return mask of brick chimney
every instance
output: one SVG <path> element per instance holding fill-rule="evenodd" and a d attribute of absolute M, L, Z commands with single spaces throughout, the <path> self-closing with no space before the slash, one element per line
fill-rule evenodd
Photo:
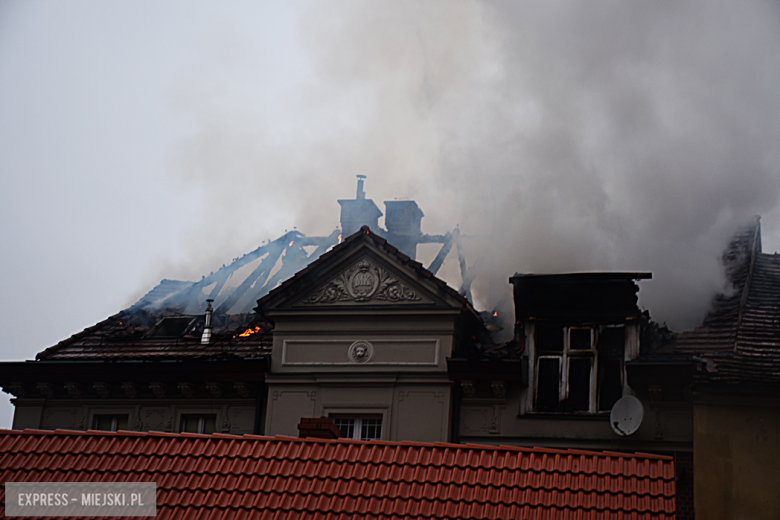
<path fill-rule="evenodd" d="M 307 418 L 303 417 L 298 425 L 299 437 L 311 437 L 329 439 L 336 439 L 340 437 L 340 431 L 330 419 L 326 418 Z"/>

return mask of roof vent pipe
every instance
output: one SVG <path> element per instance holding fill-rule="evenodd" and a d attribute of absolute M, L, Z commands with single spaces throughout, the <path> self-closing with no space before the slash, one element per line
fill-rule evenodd
<path fill-rule="evenodd" d="M 201 344 L 209 344 L 212 330 L 212 317 L 213 309 L 211 303 L 215 300 L 211 299 L 207 299 L 206 301 L 208 304 L 205 314 L 205 324 L 203 334 L 201 340 Z"/>

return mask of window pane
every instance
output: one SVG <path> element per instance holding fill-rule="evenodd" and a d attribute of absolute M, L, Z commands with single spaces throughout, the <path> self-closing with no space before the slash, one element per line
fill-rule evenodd
<path fill-rule="evenodd" d="M 612 407 L 622 395 L 622 377 L 621 362 L 620 358 L 600 356 L 598 369 L 599 375 L 599 410 L 604 411 L 611 410 Z"/>
<path fill-rule="evenodd" d="M 381 439 L 381 425 L 382 421 L 380 417 L 380 419 L 362 419 L 361 432 L 361 440 L 366 440 Z"/>
<path fill-rule="evenodd" d="M 205 434 L 210 434 L 215 433 L 216 429 L 216 415 L 214 414 L 203 416 L 203 426 L 201 432 Z"/>
<path fill-rule="evenodd" d="M 563 352 L 563 342 L 564 338 L 563 331 L 563 327 L 537 324 L 535 332 L 535 345 L 538 352 Z"/>
<path fill-rule="evenodd" d="M 211 434 L 216 431 L 216 414 L 188 414 L 182 415 L 181 424 L 181 432 L 194 433 Z"/>
<path fill-rule="evenodd" d="M 94 418 L 94 429 L 104 431 L 112 431 L 112 424 L 114 416 L 110 415 L 95 415 Z"/>
<path fill-rule="evenodd" d="M 625 344 L 625 327 L 614 327 L 612 328 L 605 328 L 600 332 L 598 340 L 598 350 L 600 355 L 604 354 L 610 356 L 622 358 L 624 354 Z"/>
<path fill-rule="evenodd" d="M 590 385 L 591 357 L 582 357 L 578 358 L 569 358 L 569 385 L 568 404 L 570 409 L 574 411 L 588 411 L 589 407 Z"/>
<path fill-rule="evenodd" d="M 540 358 L 538 366 L 537 397 L 536 405 L 538 410 L 543 411 L 557 411 L 559 404 L 560 358 Z"/>
<path fill-rule="evenodd" d="M 348 438 L 350 439 L 354 437 L 354 424 L 355 420 L 350 418 L 334 418 L 333 421 L 336 426 L 340 431 L 341 438 Z"/>
<path fill-rule="evenodd" d="M 93 421 L 93 429 L 104 431 L 111 431 L 126 430 L 128 423 L 128 415 L 124 414 L 125 415 L 95 415 Z"/>
<path fill-rule="evenodd" d="M 200 417 L 196 415 L 182 415 L 182 424 L 181 431 L 189 433 L 198 433 L 199 426 L 199 422 Z"/>
<path fill-rule="evenodd" d="M 587 350 L 591 349 L 591 329 L 570 329 L 570 349 L 575 350 Z"/>

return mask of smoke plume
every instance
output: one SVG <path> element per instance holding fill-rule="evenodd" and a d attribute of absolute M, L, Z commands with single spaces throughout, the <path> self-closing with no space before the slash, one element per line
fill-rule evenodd
<path fill-rule="evenodd" d="M 509 292 L 507 279 L 516 272 L 555 272 L 597 270 L 653 271 L 653 280 L 641 282 L 640 304 L 676 329 L 693 327 L 703 317 L 712 296 L 724 287 L 719 257 L 732 232 L 753 215 L 763 215 L 765 245 L 780 234 L 780 161 L 780 8 L 775 2 L 623 2 L 611 1 L 577 2 L 376 1 L 342 0 L 334 3 L 297 3 L 295 54 L 304 66 L 287 72 L 295 85 L 265 104 L 224 106 L 219 89 L 193 87 L 204 73 L 196 65 L 176 106 L 198 120 L 201 130 L 178 150 L 173 167 L 183 182 L 206 185 L 211 211 L 197 233 L 209 233 L 211 254 L 200 245 L 198 267 L 222 263 L 295 226 L 308 235 L 326 235 L 339 223 L 336 199 L 353 197 L 355 173 L 367 174 L 366 193 L 378 203 L 408 196 L 424 210 L 423 230 L 441 234 L 459 225 L 463 234 L 487 237 L 473 243 L 469 262 L 485 257 L 473 294 L 479 307 L 490 308 Z M 220 34 L 212 60 L 263 67 L 239 34 Z M 461 283 L 457 269 L 445 268 L 441 274 L 456 287 Z M 228 73 L 223 81 L 242 81 Z"/>

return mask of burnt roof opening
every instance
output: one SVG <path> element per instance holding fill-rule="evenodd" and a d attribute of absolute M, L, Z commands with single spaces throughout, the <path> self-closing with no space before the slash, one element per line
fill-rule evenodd
<path fill-rule="evenodd" d="M 164 338 L 168 337 L 173 338 L 181 336 L 186 330 L 188 326 L 192 323 L 195 318 L 191 317 L 164 317 L 145 337 Z"/>

